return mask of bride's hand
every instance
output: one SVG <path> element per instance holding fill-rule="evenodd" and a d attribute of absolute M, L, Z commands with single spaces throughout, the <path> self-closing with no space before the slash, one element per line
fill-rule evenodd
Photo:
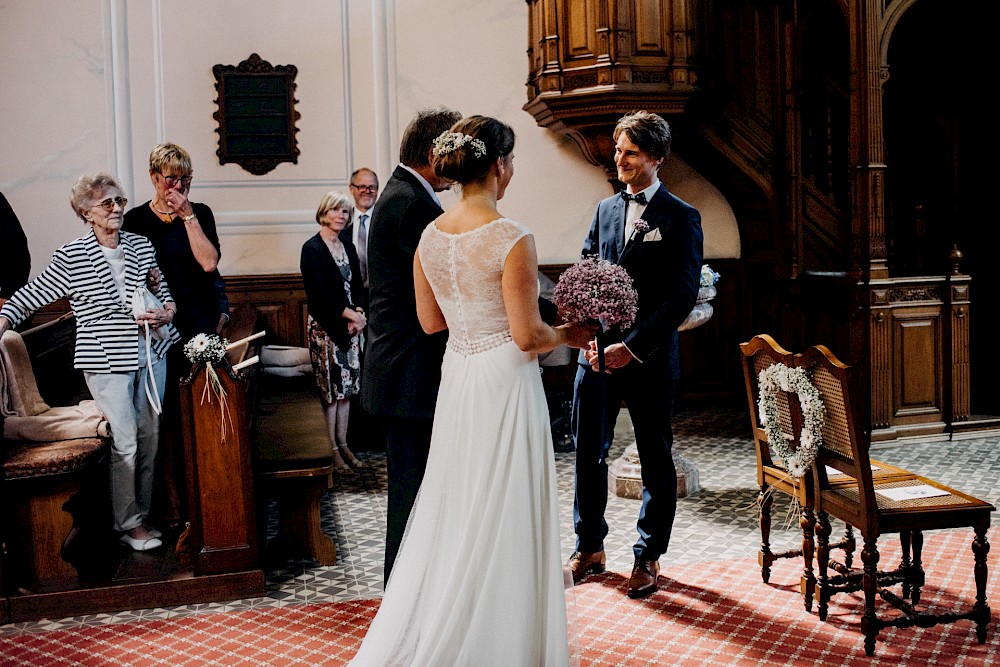
<path fill-rule="evenodd" d="M 566 344 L 575 348 L 587 348 L 590 343 L 596 336 L 598 329 L 598 323 L 591 323 L 571 322 L 566 324 L 561 325 L 557 328 L 563 331 L 566 339 Z"/>

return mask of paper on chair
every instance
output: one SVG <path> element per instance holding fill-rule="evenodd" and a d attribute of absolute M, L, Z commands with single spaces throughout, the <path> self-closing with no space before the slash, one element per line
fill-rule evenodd
<path fill-rule="evenodd" d="M 925 484 L 920 484 L 911 486 L 882 489 L 876 490 L 876 494 L 888 499 L 895 501 L 902 501 L 916 499 L 952 495 L 947 491 Z"/>
<path fill-rule="evenodd" d="M 825 469 L 828 477 L 833 476 L 847 476 L 847 474 L 840 471 L 826 464 Z M 870 466 L 871 471 L 874 472 L 880 470 L 880 467 L 872 464 Z"/>

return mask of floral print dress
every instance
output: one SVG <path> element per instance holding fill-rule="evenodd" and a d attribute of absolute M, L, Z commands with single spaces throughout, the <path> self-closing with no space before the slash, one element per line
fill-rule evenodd
<path fill-rule="evenodd" d="M 329 405 L 339 400 L 347 399 L 359 392 L 361 371 L 360 355 L 364 345 L 364 338 L 362 332 L 352 336 L 349 348 L 343 349 L 338 347 L 317 322 L 309 315 L 308 322 L 310 355 L 315 379 L 324 405 Z M 351 290 L 351 271 L 348 255 L 341 244 L 336 249 L 328 242 L 333 259 L 341 274 L 348 299 L 352 299 Z"/>

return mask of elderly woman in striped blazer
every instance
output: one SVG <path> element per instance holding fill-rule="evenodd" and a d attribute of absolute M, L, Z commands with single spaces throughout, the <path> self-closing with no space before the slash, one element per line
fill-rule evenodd
<path fill-rule="evenodd" d="M 81 176 L 71 189 L 71 207 L 90 228 L 88 233 L 56 250 L 49 265 L 40 274 L 12 295 L 0 310 L 0 335 L 19 324 L 37 309 L 62 297 L 68 298 L 77 322 L 74 367 L 82 370 L 90 392 L 111 426 L 113 440 L 110 470 L 113 523 L 122 543 L 139 552 L 161 546 L 160 532 L 146 523 L 150 506 L 159 423 L 158 412 L 148 395 L 162 396 L 165 382 L 165 351 L 180 338 L 171 322 L 177 310 L 165 281 L 161 280 L 155 293 L 163 307 L 148 309 L 143 314 L 133 315 L 133 296 L 138 288 L 145 289 L 150 270 L 158 268 L 153 247 L 145 237 L 120 231 L 127 201 L 113 176 L 102 172 Z M 158 330 L 163 333 L 150 342 L 148 355 L 144 332 L 146 323 L 151 331 Z M 145 391 L 147 380 L 156 387 L 157 393 Z"/>

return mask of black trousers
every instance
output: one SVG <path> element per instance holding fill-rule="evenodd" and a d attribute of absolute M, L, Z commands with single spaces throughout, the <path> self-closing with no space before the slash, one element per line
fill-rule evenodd
<path fill-rule="evenodd" d="M 388 488 L 386 544 L 384 567 L 384 581 L 387 582 L 400 547 L 407 521 L 421 483 L 427 463 L 432 429 L 432 419 L 405 418 L 391 417 L 384 420 L 386 441 Z"/>
<path fill-rule="evenodd" d="M 637 522 L 638 538 L 632 549 L 636 558 L 655 560 L 667 551 L 677 504 L 676 492 L 677 478 L 672 456 L 672 417 L 676 380 L 644 377 L 647 372 L 639 363 L 632 363 L 605 376 L 606 394 L 603 404 L 599 374 L 581 365 L 576 376 L 573 410 L 576 449 L 574 519 L 578 551 L 593 552 L 602 550 L 609 529 L 604 517 L 608 491 L 608 466 L 601 453 L 611 444 L 615 424 L 623 402 L 628 407 L 635 434 L 642 475 L 642 503 Z M 605 415 L 602 433 L 602 411 Z"/>

